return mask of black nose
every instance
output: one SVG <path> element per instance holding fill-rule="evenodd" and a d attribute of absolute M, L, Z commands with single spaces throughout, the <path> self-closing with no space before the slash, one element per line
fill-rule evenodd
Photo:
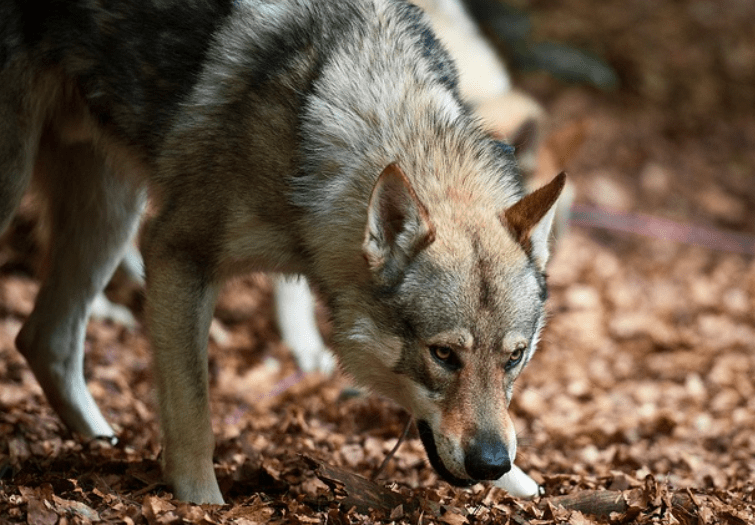
<path fill-rule="evenodd" d="M 478 480 L 494 480 L 499 478 L 511 469 L 511 462 L 505 445 L 497 434 L 490 432 L 485 432 L 477 435 L 470 443 L 466 451 L 464 464 L 468 475 L 472 478 Z"/>

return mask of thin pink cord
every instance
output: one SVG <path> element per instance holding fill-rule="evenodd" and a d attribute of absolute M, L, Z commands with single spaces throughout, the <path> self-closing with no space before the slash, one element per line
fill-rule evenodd
<path fill-rule="evenodd" d="M 578 204 L 574 204 L 571 209 L 570 222 L 575 225 L 619 231 L 700 246 L 715 250 L 746 254 L 755 254 L 755 236 L 709 228 L 679 223 L 667 219 L 641 214 L 632 214 Z"/>

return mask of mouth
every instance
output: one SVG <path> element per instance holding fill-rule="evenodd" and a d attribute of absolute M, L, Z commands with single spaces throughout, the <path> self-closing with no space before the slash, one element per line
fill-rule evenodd
<path fill-rule="evenodd" d="M 427 422 L 423 420 L 419 420 L 416 424 L 422 442 L 427 454 L 429 461 L 435 470 L 445 481 L 454 486 L 461 487 L 468 487 L 477 484 L 478 480 L 460 478 L 451 473 L 444 465 L 438 453 L 432 430 Z"/>

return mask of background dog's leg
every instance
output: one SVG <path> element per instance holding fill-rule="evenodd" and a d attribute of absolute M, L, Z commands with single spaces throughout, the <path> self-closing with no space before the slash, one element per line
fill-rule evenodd
<path fill-rule="evenodd" d="M 283 341 L 292 351 L 302 371 L 306 372 L 319 371 L 328 374 L 332 372 L 335 366 L 335 360 L 322 339 L 315 317 L 315 299 L 305 278 L 294 278 L 277 277 L 274 282 L 275 308 L 278 325 Z"/>
<path fill-rule="evenodd" d="M 173 489 L 175 498 L 196 503 L 224 503 L 216 480 L 213 465 L 214 438 L 212 430 L 208 393 L 207 342 L 218 286 L 208 277 L 207 268 L 195 262 L 195 257 L 201 257 L 202 243 L 182 251 L 179 247 L 183 245 L 174 232 L 180 228 L 171 228 L 159 218 L 150 227 L 144 241 L 147 298 L 146 311 L 154 354 L 155 370 L 160 409 L 163 450 L 162 454 L 164 477 Z"/>
<path fill-rule="evenodd" d="M 35 172 L 39 188 L 47 195 L 49 202 L 49 227 L 51 235 L 46 278 L 39 292 L 34 310 L 24 325 L 16 340 L 17 347 L 25 357 L 54 409 L 69 428 L 86 436 L 113 436 L 113 431 L 101 414 L 86 386 L 83 370 L 84 342 L 87 321 L 92 302 L 105 286 L 122 256 L 125 244 L 135 229 L 143 203 L 143 193 L 124 178 L 110 173 L 102 157 L 88 144 L 65 145 L 48 134 L 41 139 Z"/>

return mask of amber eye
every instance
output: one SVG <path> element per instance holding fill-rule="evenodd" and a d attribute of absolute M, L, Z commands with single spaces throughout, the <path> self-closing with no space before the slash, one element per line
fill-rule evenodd
<path fill-rule="evenodd" d="M 440 345 L 431 345 L 429 350 L 434 359 L 449 370 L 457 370 L 461 367 L 461 363 L 457 355 L 452 348 Z"/>
<path fill-rule="evenodd" d="M 517 346 L 516 348 L 511 354 L 505 366 L 506 370 L 509 370 L 513 368 L 518 365 L 524 356 L 526 346 L 522 344 Z"/>
<path fill-rule="evenodd" d="M 441 346 L 432 346 L 430 348 L 431 352 L 436 359 L 443 361 L 447 361 L 451 356 L 453 352 L 449 347 Z"/>

